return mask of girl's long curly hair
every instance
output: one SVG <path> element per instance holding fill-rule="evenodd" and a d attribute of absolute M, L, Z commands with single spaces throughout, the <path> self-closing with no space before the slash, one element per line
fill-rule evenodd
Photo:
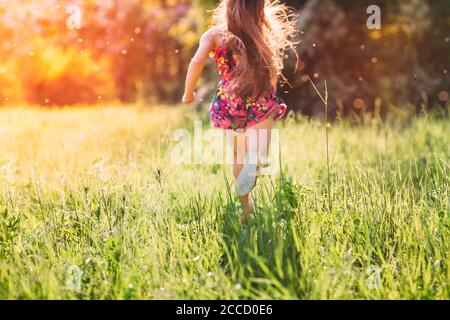
<path fill-rule="evenodd" d="M 213 25 L 219 27 L 225 25 L 227 30 L 225 39 L 227 48 L 231 50 L 237 59 L 237 64 L 233 72 L 233 88 L 238 95 L 256 99 L 264 93 L 272 90 L 272 82 L 280 76 L 284 65 L 285 51 L 290 48 L 296 53 L 293 40 L 296 33 L 296 26 L 295 15 L 291 13 L 288 7 L 277 0 L 221 0 L 213 15 Z"/>

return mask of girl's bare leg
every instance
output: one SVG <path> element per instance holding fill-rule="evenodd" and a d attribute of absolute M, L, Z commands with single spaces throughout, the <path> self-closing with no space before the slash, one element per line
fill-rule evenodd
<path fill-rule="evenodd" d="M 245 132 L 245 149 L 240 149 L 244 151 L 244 157 L 245 161 L 249 161 L 254 164 L 261 163 L 268 163 L 268 152 L 270 144 L 271 135 L 271 131 L 273 126 L 273 119 L 271 118 L 262 121 L 249 128 Z M 244 215 L 245 222 L 248 219 L 253 210 L 251 203 L 250 204 L 249 193 L 241 198 L 241 202 L 243 203 L 245 217 Z M 255 179 L 255 186 L 257 182 Z M 237 178 L 239 174 L 235 177 Z M 240 168 L 242 169 L 242 165 Z"/>
<path fill-rule="evenodd" d="M 242 170 L 244 162 L 246 150 L 246 136 L 244 132 L 242 133 L 227 133 L 227 140 L 231 145 L 233 149 L 233 173 L 236 180 Z M 242 205 L 244 213 L 244 221 L 246 221 L 250 215 L 252 210 L 250 202 L 249 194 L 240 197 L 240 201 Z"/>
<path fill-rule="evenodd" d="M 271 137 L 271 132 L 273 125 L 273 119 L 269 118 L 260 122 L 249 128 L 243 133 L 233 133 L 231 134 L 227 133 L 227 139 L 232 145 L 234 154 L 233 163 L 233 173 L 236 179 L 238 178 L 243 168 L 244 161 L 253 160 L 261 162 L 265 162 L 268 161 L 268 153 Z M 244 221 L 247 221 L 253 210 L 250 201 L 249 193 L 245 195 L 240 197 L 240 201 L 242 205 L 244 213 Z M 246 160 L 246 155 L 247 151 L 249 156 Z"/>
<path fill-rule="evenodd" d="M 273 118 L 268 118 L 258 123 L 251 127 L 246 130 L 247 136 L 251 139 L 253 138 L 254 140 L 249 142 L 248 145 L 249 153 L 255 155 L 259 163 L 268 163 L 268 153 L 270 145 L 271 137 L 271 133 L 273 125 Z M 248 133 L 252 130 L 252 133 Z"/>

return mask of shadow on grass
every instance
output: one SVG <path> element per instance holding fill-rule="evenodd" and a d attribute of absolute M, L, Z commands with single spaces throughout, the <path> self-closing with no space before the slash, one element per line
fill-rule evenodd
<path fill-rule="evenodd" d="M 227 198 L 218 218 L 221 228 L 223 243 L 223 254 L 220 262 L 222 267 L 235 282 L 244 285 L 247 297 L 259 297 L 258 292 L 262 292 L 270 297 L 282 297 L 295 298 L 301 295 L 298 284 L 295 283 L 301 272 L 300 255 L 301 241 L 298 230 L 301 225 L 301 217 L 297 214 L 301 199 L 301 188 L 290 180 L 282 175 L 276 179 L 262 178 L 267 181 L 260 181 L 261 187 L 254 197 L 256 211 L 246 224 L 241 224 L 242 212 L 239 202 L 233 194 L 233 190 L 228 183 L 228 193 Z"/>

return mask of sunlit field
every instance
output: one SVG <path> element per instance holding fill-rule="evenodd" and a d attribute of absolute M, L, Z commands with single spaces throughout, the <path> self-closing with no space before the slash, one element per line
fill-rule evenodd
<path fill-rule="evenodd" d="M 337 122 L 329 127 L 331 196 L 328 195 L 325 128 L 320 121 L 311 121 L 291 116 L 277 127 L 281 130 L 281 172 L 273 177 L 263 177 L 253 195 L 258 213 L 245 225 L 240 224 L 241 215 L 229 168 L 225 165 L 178 165 L 170 162 L 171 134 L 177 127 L 192 130 L 192 121 L 199 116 L 185 107 L 115 107 L 62 109 L 2 108 L 0 115 L 0 299 L 395 299 L 450 299 L 449 131 L 449 120 L 423 116 L 406 125 L 376 123 L 366 126 Z"/>

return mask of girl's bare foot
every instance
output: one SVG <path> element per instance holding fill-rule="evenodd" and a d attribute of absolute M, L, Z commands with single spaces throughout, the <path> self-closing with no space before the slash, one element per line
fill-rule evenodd
<path fill-rule="evenodd" d="M 245 162 L 240 173 L 237 177 L 236 182 L 236 191 L 239 196 L 243 196 L 249 194 L 256 184 L 257 172 L 257 167 L 256 163 L 251 163 L 248 155 L 247 154 Z"/>

